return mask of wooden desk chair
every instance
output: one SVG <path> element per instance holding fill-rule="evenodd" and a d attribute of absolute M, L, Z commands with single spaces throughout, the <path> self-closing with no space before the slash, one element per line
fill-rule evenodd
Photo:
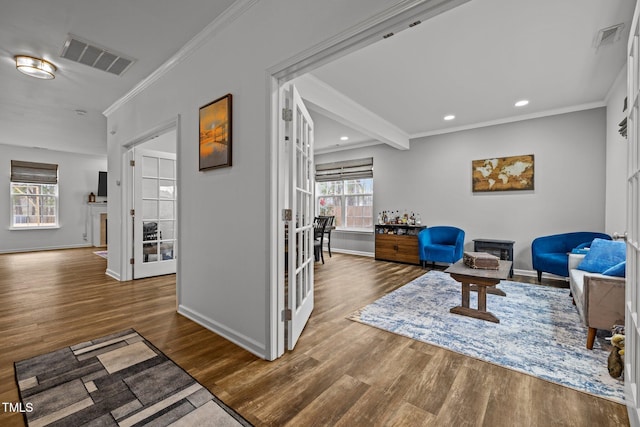
<path fill-rule="evenodd" d="M 314 255 L 316 263 L 321 259 L 324 265 L 323 248 L 323 242 L 327 224 L 329 221 L 329 217 L 314 217 Z"/>
<path fill-rule="evenodd" d="M 318 218 L 327 218 L 328 220 L 326 225 L 324 234 L 327 236 L 327 245 L 330 258 L 332 256 L 331 251 L 331 231 L 335 228 L 334 224 L 335 218 L 335 216 L 321 216 Z"/>

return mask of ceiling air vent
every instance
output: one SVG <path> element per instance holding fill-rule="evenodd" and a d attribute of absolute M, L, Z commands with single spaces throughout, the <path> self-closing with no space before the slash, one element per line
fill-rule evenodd
<path fill-rule="evenodd" d="M 80 38 L 74 35 L 70 34 L 65 43 L 60 57 L 76 62 L 120 76 L 135 62 L 135 60 L 122 54 L 118 53 L 113 50 L 104 48 L 92 42 Z"/>
<path fill-rule="evenodd" d="M 616 25 L 602 29 L 597 33 L 594 45 L 595 49 L 605 45 L 612 44 L 620 39 L 622 31 L 624 27 L 624 22 Z"/>

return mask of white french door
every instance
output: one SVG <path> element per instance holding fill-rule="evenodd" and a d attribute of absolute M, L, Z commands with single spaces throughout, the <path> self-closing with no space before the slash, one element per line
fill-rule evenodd
<path fill-rule="evenodd" d="M 310 316 L 314 306 L 314 208 L 315 175 L 313 157 L 313 122 L 299 94 L 292 84 L 281 89 L 281 98 L 280 102 L 283 107 L 283 125 L 281 129 L 284 134 L 284 157 L 288 160 L 282 175 L 282 181 L 287 187 L 283 204 L 288 207 L 288 217 L 285 229 L 287 272 L 285 280 L 286 310 L 286 325 L 287 349 L 293 350 Z"/>
<path fill-rule="evenodd" d="M 133 232 L 133 250 L 134 256 L 133 275 L 134 279 L 176 273 L 177 243 L 177 217 L 177 201 L 176 154 L 146 149 L 136 148 L 134 152 L 135 162 L 133 175 L 134 189 Z"/>
<path fill-rule="evenodd" d="M 625 397 L 631 426 L 640 426 L 640 325 L 638 317 L 640 310 L 640 253 L 640 108 L 640 35 L 639 24 L 640 2 L 637 2 L 630 33 L 628 47 L 627 113 L 628 160 L 627 205 L 627 256 L 625 310 L 625 327 L 626 341 L 624 378 L 625 382 Z"/>

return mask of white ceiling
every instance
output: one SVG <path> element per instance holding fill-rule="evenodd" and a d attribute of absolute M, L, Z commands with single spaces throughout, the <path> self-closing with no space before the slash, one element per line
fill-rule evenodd
<path fill-rule="evenodd" d="M 426 22 L 403 31 L 313 71 L 314 76 L 414 138 L 464 128 L 513 120 L 517 117 L 532 116 L 575 110 L 604 105 L 608 91 L 625 66 L 627 38 L 635 4 L 633 0 L 473 0 Z M 622 36 L 616 43 L 595 48 L 594 41 L 599 30 L 620 23 L 626 24 Z M 324 150 L 340 143 L 332 133 L 316 125 L 316 149 Z M 528 106 L 518 109 L 513 104 L 520 99 L 531 100 Z M 457 116 L 453 121 L 445 122 L 442 117 L 449 114 Z M 315 119 L 320 115 L 311 107 Z M 322 127 L 330 125 L 321 119 Z M 360 143 L 360 134 L 354 138 Z"/>
<path fill-rule="evenodd" d="M 225 10 L 234 0 L 31 0 L 0 0 L 0 143 L 101 155 L 106 155 L 106 120 L 102 112 L 160 66 Z M 69 33 L 134 58 L 136 62 L 120 77 L 60 58 L 64 43 Z M 55 80 L 41 81 L 16 72 L 13 56 L 23 54 L 44 58 L 54 63 L 58 69 Z M 79 116 L 74 110 L 86 110 L 86 115 Z"/>
<path fill-rule="evenodd" d="M 635 0 L 473 0 L 455 9 L 315 70 L 313 76 L 345 95 L 398 134 L 414 137 L 491 123 L 511 120 L 515 117 L 603 105 L 607 92 L 624 67 L 626 42 Z M 232 4 L 234 0 L 18 0 L 0 0 L 0 143 L 101 155 L 106 155 L 106 122 L 102 112 L 160 66 Z M 133 66 L 120 77 L 60 58 L 64 41 L 69 33 L 135 58 Z M 316 144 L 321 151 L 377 142 L 364 125 L 319 114 L 325 108 L 310 105 L 316 124 Z M 40 81 L 17 73 L 13 57 L 18 54 L 37 55 L 53 62 L 59 69 L 54 81 Z M 594 48 L 593 43 L 598 30 L 622 22 L 626 24 L 622 39 L 613 45 Z M 532 102 L 523 109 L 514 109 L 513 102 L 526 97 Z M 444 123 L 441 118 L 446 114 L 456 114 L 456 120 Z M 338 136 L 350 136 L 349 142 L 339 141 Z M 88 114 L 78 115 L 74 110 L 85 110 Z"/>

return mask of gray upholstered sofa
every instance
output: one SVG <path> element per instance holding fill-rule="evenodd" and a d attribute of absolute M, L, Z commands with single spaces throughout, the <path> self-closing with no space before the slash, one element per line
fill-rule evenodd
<path fill-rule="evenodd" d="M 577 268 L 585 256 L 584 254 L 570 254 L 568 262 L 570 287 L 577 310 L 584 325 L 588 327 L 586 347 L 592 350 L 598 329 L 610 330 L 615 324 L 624 325 L 625 321 L 624 305 L 625 301 L 625 278 L 587 272 Z"/>

